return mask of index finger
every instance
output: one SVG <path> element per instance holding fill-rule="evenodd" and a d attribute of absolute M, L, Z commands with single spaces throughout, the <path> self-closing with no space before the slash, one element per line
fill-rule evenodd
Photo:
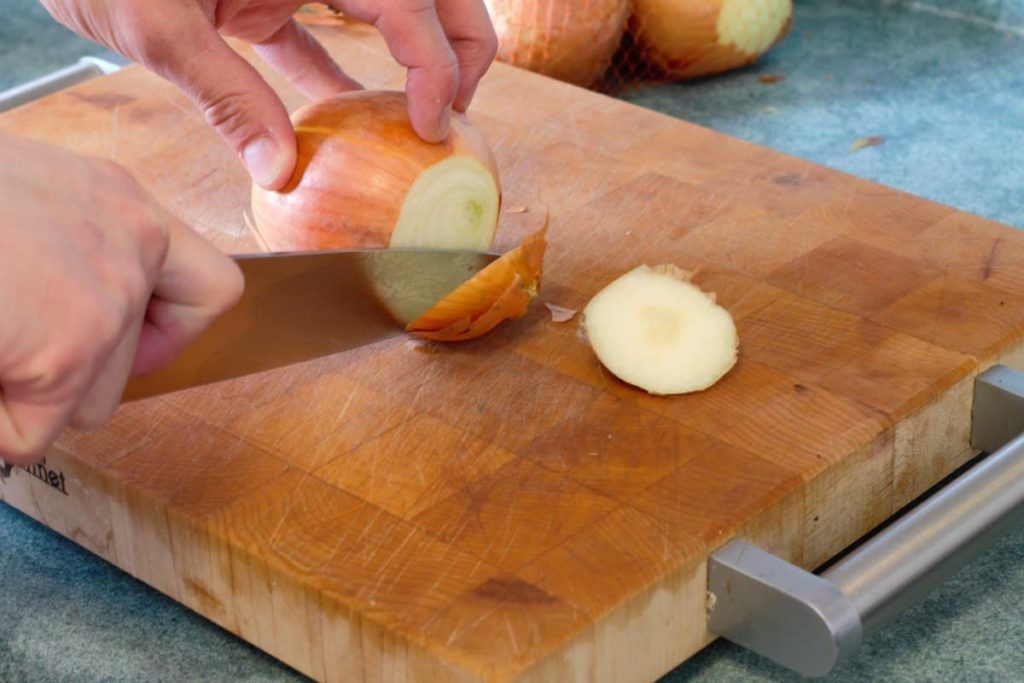
<path fill-rule="evenodd" d="M 193 340 L 221 314 L 233 305 L 241 295 L 244 285 L 241 271 L 231 258 L 219 251 L 196 232 L 173 216 L 168 215 L 169 235 L 169 246 L 164 263 L 155 283 L 142 328 L 131 374 L 147 374 L 167 365 Z"/>
<path fill-rule="evenodd" d="M 406 89 L 410 119 L 417 134 L 428 142 L 438 142 L 446 137 L 452 108 L 459 86 L 459 63 L 446 35 L 434 4 L 432 0 L 393 0 L 384 4 L 373 0 L 335 0 L 330 4 L 359 20 L 373 24 L 383 36 L 394 59 L 408 69 Z"/>
<path fill-rule="evenodd" d="M 481 0 L 436 0 L 437 12 L 448 39 L 458 59 L 459 71 L 459 85 L 453 108 L 459 111 L 466 111 L 470 103 L 480 80 L 489 68 L 495 57 L 498 47 L 498 42 L 492 22 L 485 6 Z"/>

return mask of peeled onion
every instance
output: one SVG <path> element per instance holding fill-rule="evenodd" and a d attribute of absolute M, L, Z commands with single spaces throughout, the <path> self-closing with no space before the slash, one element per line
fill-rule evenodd
<path fill-rule="evenodd" d="M 624 274 L 598 292 L 585 307 L 582 325 L 587 339 L 601 363 L 618 378 L 653 394 L 681 394 L 707 389 L 727 373 L 737 361 L 738 336 L 731 314 L 715 302 L 714 296 L 704 292 L 690 281 L 691 274 L 670 264 L 653 267 L 641 266 Z"/>
<path fill-rule="evenodd" d="M 484 0 L 499 40 L 498 60 L 580 86 L 589 86 L 599 79 L 608 67 L 621 41 L 629 14 L 630 0 L 591 0 L 581 3 L 568 3 L 557 0 Z"/>
<path fill-rule="evenodd" d="M 276 252 L 338 248 L 428 247 L 485 251 L 491 246 L 496 228 L 501 196 L 496 162 L 482 134 L 462 115 L 453 115 L 448 139 L 436 144 L 424 142 L 415 132 L 408 118 L 405 93 L 390 91 L 358 91 L 338 95 L 307 105 L 291 116 L 298 143 L 298 159 L 294 173 L 284 189 L 272 192 L 254 184 L 251 197 L 255 233 L 265 248 Z"/>
<path fill-rule="evenodd" d="M 633 15 L 630 20 L 630 29 L 639 44 L 646 59 L 657 66 L 669 77 L 679 79 L 692 78 L 721 72 L 749 64 L 782 39 L 788 32 L 792 16 L 792 0 L 633 0 Z"/>

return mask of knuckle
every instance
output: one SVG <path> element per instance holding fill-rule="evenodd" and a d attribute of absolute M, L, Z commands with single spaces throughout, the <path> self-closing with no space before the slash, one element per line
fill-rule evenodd
<path fill-rule="evenodd" d="M 130 243 L 136 246 L 132 253 L 137 255 L 126 270 L 132 270 L 131 265 L 141 269 L 141 274 L 153 277 L 166 257 L 170 242 L 169 227 L 162 209 L 153 202 L 144 187 L 129 173 L 120 167 L 116 167 L 125 174 L 123 183 L 111 189 L 101 201 L 105 210 L 111 214 L 112 223 L 130 234 Z M 93 229 L 101 235 L 106 235 L 110 225 L 102 227 L 94 222 Z M 140 283 L 133 281 L 133 287 L 143 287 L 146 281 Z M 108 242 L 110 237 L 104 237 L 103 241 Z"/>
<path fill-rule="evenodd" d="M 499 41 L 496 33 L 492 25 L 488 23 L 486 26 L 486 34 L 479 44 L 482 55 L 487 64 L 493 62 L 497 55 L 499 47 Z"/>
<path fill-rule="evenodd" d="M 67 399 L 79 392 L 85 380 L 86 371 L 90 360 L 81 345 L 73 341 L 66 341 L 51 346 L 41 351 L 25 369 L 22 384 L 31 390 L 32 394 L 58 401 Z"/>
<path fill-rule="evenodd" d="M 133 27 L 129 27 L 128 42 L 130 46 L 129 52 L 138 60 L 157 73 L 163 75 L 167 75 L 175 60 L 175 56 L 180 49 L 180 35 L 176 41 L 174 36 L 162 26 L 155 24 L 147 13 L 142 13 L 137 19 Z"/>
<path fill-rule="evenodd" d="M 462 49 L 462 68 L 470 72 L 478 77 L 486 71 L 494 60 L 497 54 L 497 45 L 482 41 L 474 41 L 465 45 Z"/>
<path fill-rule="evenodd" d="M 231 138 L 235 138 L 247 132 L 248 122 L 247 116 L 248 108 L 246 104 L 247 100 L 243 91 L 229 88 L 225 88 L 202 96 L 200 103 L 206 121 L 223 135 Z"/>
<path fill-rule="evenodd" d="M 460 65 L 453 52 L 442 57 L 423 70 L 431 75 L 431 80 L 435 83 L 432 94 L 444 101 L 450 101 L 454 98 L 460 78 Z"/>
<path fill-rule="evenodd" d="M 421 20 L 426 16 L 436 15 L 436 7 L 433 0 L 404 0 L 398 4 L 402 10 L 413 17 Z"/>
<path fill-rule="evenodd" d="M 136 204 L 137 214 L 132 224 L 140 249 L 141 259 L 130 271 L 139 277 L 131 282 L 132 291 L 148 293 L 149 284 L 156 276 L 165 260 L 170 247 L 170 231 L 167 222 L 154 205 L 147 204 Z"/>
<path fill-rule="evenodd" d="M 97 295 L 79 305 L 79 312 L 77 330 L 72 326 L 69 336 L 68 350 L 57 358 L 72 363 L 92 360 L 96 356 L 105 357 L 121 338 L 125 325 L 125 305 L 112 295 Z"/>
<path fill-rule="evenodd" d="M 218 295 L 214 303 L 215 315 L 220 315 L 235 305 L 240 298 L 244 290 L 245 286 L 244 278 L 241 271 L 234 262 L 228 261 L 229 268 L 225 268 L 225 272 L 222 278 L 221 286 L 218 289 Z"/>
<path fill-rule="evenodd" d="M 125 302 L 128 309 L 134 311 L 142 311 L 150 296 L 150 284 L 151 278 L 146 267 L 142 264 L 138 264 L 123 269 L 120 273 L 121 296 Z M 123 313 L 121 324 L 123 328 Z"/>

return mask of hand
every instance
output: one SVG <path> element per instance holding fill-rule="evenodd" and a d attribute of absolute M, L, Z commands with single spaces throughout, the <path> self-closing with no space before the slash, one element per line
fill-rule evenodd
<path fill-rule="evenodd" d="M 244 281 L 235 263 L 157 205 L 124 169 L 111 162 L 79 156 L 52 147 L 0 135 L 0 158 L 18 161 L 0 165 L 0 206 L 5 207 L 0 232 L 0 457 L 9 464 L 26 464 L 42 457 L 61 429 L 70 424 L 88 429 L 106 421 L 116 408 L 130 372 L 149 372 L 163 366 L 240 296 Z"/>
<path fill-rule="evenodd" d="M 180 87 L 202 109 L 206 117 L 243 160 L 255 182 L 269 189 L 280 189 L 288 180 L 295 166 L 296 142 L 284 105 L 256 70 L 226 44 L 220 34 L 251 42 L 260 56 L 313 100 L 361 86 L 343 73 L 319 43 L 292 18 L 302 0 L 41 0 L 50 13 L 65 26 L 144 65 Z M 393 57 L 408 70 L 406 89 L 410 118 L 417 133 L 427 141 L 436 142 L 446 137 L 451 110 L 466 111 L 478 83 L 494 59 L 498 42 L 482 0 L 333 0 L 327 3 L 354 18 L 375 25 L 386 41 Z"/>

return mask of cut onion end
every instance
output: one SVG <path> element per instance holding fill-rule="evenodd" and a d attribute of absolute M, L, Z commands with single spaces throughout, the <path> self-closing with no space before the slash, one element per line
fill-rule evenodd
<path fill-rule="evenodd" d="M 485 251 L 493 242 L 500 200 L 499 189 L 491 172 L 477 159 L 461 155 L 447 158 L 432 165 L 421 173 L 410 188 L 402 204 L 399 216 L 391 236 L 389 247 L 428 247 Z"/>
<path fill-rule="evenodd" d="M 420 337 L 437 341 L 462 341 L 477 338 L 491 331 L 503 321 L 523 317 L 540 290 L 543 257 L 546 247 L 546 227 L 526 238 L 520 246 L 504 254 L 444 298 L 419 318 L 408 325 L 405 330 Z"/>
<path fill-rule="evenodd" d="M 734 322 L 728 311 L 715 303 L 714 298 L 689 281 L 693 275 L 672 264 L 651 267 L 643 265 L 621 276 L 596 294 L 585 308 L 582 323 L 587 339 L 601 363 L 618 378 L 653 394 L 663 395 L 688 393 L 707 389 L 724 376 L 736 363 L 739 340 Z"/>

